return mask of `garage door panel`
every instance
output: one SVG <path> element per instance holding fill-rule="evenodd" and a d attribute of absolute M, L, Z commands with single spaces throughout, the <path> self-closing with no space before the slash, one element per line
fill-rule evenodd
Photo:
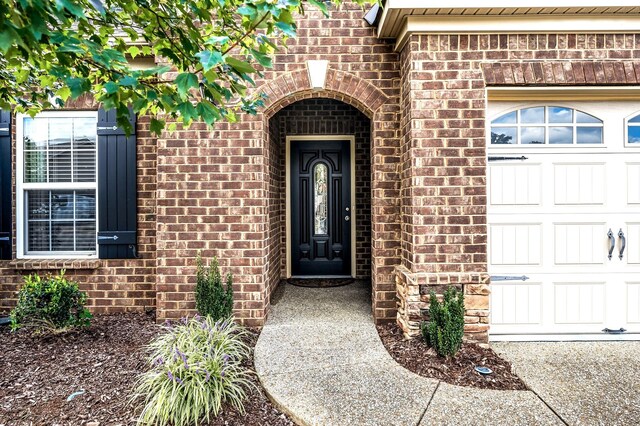
<path fill-rule="evenodd" d="M 606 250 L 606 231 L 604 222 L 598 223 L 554 223 L 554 260 L 556 265 L 592 265 L 603 264 L 606 258 L 602 250 Z"/>
<path fill-rule="evenodd" d="M 557 205 L 601 205 L 605 203 L 605 163 L 591 164 L 580 164 L 554 164 L 554 203 Z"/>
<path fill-rule="evenodd" d="M 626 163 L 627 175 L 627 203 L 631 205 L 640 205 L 640 163 Z"/>
<path fill-rule="evenodd" d="M 499 325 L 540 325 L 542 316 L 542 282 L 519 282 L 517 283 L 498 283 L 492 284 L 492 294 L 491 317 L 492 324 Z"/>
<path fill-rule="evenodd" d="M 541 201 L 541 175 L 540 164 L 497 164 L 490 168 L 490 204 L 495 205 L 539 205 Z"/>
<path fill-rule="evenodd" d="M 555 323 L 564 325 L 569 324 L 577 325 L 586 324 L 603 324 L 605 319 L 606 300 L 605 299 L 605 282 L 553 282 L 554 294 L 554 313 Z"/>
<path fill-rule="evenodd" d="M 634 265 L 640 265 L 640 223 L 627 223 L 626 243 L 626 247 L 625 247 L 627 263 Z M 618 253 L 619 251 L 619 245 L 618 247 Z"/>
<path fill-rule="evenodd" d="M 540 224 L 491 224 L 489 227 L 489 235 L 491 242 L 490 263 L 493 265 L 539 265 L 541 261 L 541 249 L 542 245 L 541 238 L 542 233 Z"/>
<path fill-rule="evenodd" d="M 627 323 L 634 324 L 640 324 L 640 282 L 632 282 L 626 281 L 627 305 L 627 312 L 626 319 Z"/>

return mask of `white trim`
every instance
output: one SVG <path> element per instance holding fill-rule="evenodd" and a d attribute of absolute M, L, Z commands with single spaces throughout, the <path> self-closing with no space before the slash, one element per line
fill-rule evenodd
<path fill-rule="evenodd" d="M 16 228 L 16 259 L 93 259 L 98 258 L 97 235 L 98 224 L 97 169 L 96 171 L 96 183 L 26 183 L 24 181 L 24 119 L 30 116 L 26 114 L 18 113 L 16 117 Z M 59 252 L 44 254 L 33 253 L 25 255 L 25 244 L 24 195 L 24 190 L 35 189 L 44 189 L 48 190 L 63 189 L 70 189 L 70 184 L 72 184 L 74 189 L 96 189 L 96 253 L 89 254 L 85 251 L 71 253 L 67 252 Z M 97 124 L 97 111 L 93 110 L 88 111 L 44 111 L 33 118 L 95 118 Z M 96 170 L 97 166 L 97 146 L 96 148 Z"/>
<path fill-rule="evenodd" d="M 635 333 L 621 334 L 608 334 L 603 332 L 602 334 L 493 334 L 489 333 L 489 342 L 543 342 L 547 341 L 551 342 L 556 341 L 568 342 L 575 341 L 635 341 L 640 340 L 640 334 Z"/>
<path fill-rule="evenodd" d="M 487 16 L 465 15 L 461 16 L 441 15 L 431 15 L 429 16 L 407 16 L 403 25 L 396 37 L 395 51 L 402 49 L 411 35 L 416 34 L 517 34 L 557 34 L 560 27 L 562 33 L 578 33 L 582 34 L 605 33 L 635 33 L 640 31 L 640 15 L 549 15 Z"/>
<path fill-rule="evenodd" d="M 533 4 L 529 4 L 528 6 L 520 5 L 520 7 L 527 9 L 535 9 L 548 7 L 559 8 L 619 7 L 635 7 L 639 5 L 637 0 L 614 0 L 607 2 L 600 0 L 538 0 Z M 513 0 L 441 0 L 439 1 L 428 1 L 428 9 L 456 9 L 479 8 L 487 9 L 494 8 L 500 8 L 513 9 L 519 5 Z M 389 9 L 424 9 L 426 5 L 424 0 L 387 0 L 385 7 Z"/>
<path fill-rule="evenodd" d="M 581 86 L 547 86 L 543 87 L 486 87 L 486 94 L 487 101 L 564 101 L 603 100 L 636 100 L 640 99 L 640 86 L 591 86 L 587 87 Z"/>
<path fill-rule="evenodd" d="M 351 254 L 351 277 L 356 278 L 356 181 L 355 176 L 356 172 L 355 165 L 355 136 L 351 135 L 308 135 L 304 136 L 286 136 L 286 155 L 285 166 L 286 196 L 285 216 L 286 238 L 286 277 L 291 279 L 291 209 L 290 205 L 291 201 L 290 150 L 291 141 L 321 141 L 348 140 L 350 144 L 350 163 L 351 171 L 350 175 L 351 199 Z"/>

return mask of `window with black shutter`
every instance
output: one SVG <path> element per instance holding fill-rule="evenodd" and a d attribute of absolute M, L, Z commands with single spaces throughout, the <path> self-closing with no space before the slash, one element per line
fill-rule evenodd
<path fill-rule="evenodd" d="M 11 140 L 10 136 L 11 128 L 11 111 L 0 111 L 0 259 L 11 259 L 11 252 L 12 248 L 11 239 L 12 208 L 11 173 L 12 169 L 11 148 Z"/>
<path fill-rule="evenodd" d="M 136 178 L 137 174 L 136 153 L 135 115 L 130 111 L 130 122 L 134 131 L 129 136 L 117 123 L 115 110 L 101 110 L 98 113 L 97 133 L 98 137 L 98 242 L 98 250 L 99 258 L 112 259 L 133 258 L 137 257 L 137 199 L 136 194 L 137 186 Z"/>

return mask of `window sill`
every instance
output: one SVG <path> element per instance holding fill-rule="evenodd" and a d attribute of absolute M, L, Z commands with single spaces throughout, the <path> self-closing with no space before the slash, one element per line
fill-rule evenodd
<path fill-rule="evenodd" d="M 9 262 L 9 266 L 16 270 L 59 270 L 63 269 L 68 270 L 89 270 L 98 269 L 101 265 L 101 261 L 98 259 L 18 259 Z"/>

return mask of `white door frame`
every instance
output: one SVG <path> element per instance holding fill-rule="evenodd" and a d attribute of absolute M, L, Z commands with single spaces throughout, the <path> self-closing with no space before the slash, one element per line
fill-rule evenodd
<path fill-rule="evenodd" d="M 350 145 L 350 165 L 351 171 L 350 175 L 351 201 L 351 236 L 350 240 L 351 248 L 351 276 L 355 278 L 356 274 L 356 211 L 355 148 L 355 137 L 352 135 L 308 135 L 304 136 L 286 136 L 286 162 L 285 167 L 286 179 L 286 278 L 292 277 L 291 270 L 291 194 L 290 153 L 291 141 L 325 141 L 348 140 Z"/>

